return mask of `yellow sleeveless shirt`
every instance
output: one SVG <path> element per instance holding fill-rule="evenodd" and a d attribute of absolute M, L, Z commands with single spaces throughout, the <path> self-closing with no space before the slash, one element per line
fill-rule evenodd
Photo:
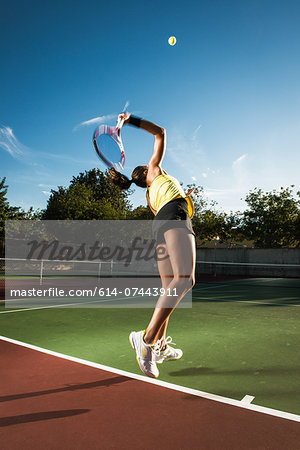
<path fill-rule="evenodd" d="M 152 185 L 146 189 L 148 189 L 149 199 L 151 205 L 153 209 L 157 212 L 165 205 L 172 200 L 179 198 L 185 198 L 188 204 L 188 209 L 189 215 L 192 219 L 194 212 L 194 205 L 192 199 L 188 196 L 186 196 L 182 187 L 177 179 L 167 174 L 161 174 L 153 180 Z"/>

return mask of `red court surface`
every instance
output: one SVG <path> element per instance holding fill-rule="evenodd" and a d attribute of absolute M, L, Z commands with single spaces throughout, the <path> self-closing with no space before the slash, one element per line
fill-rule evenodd
<path fill-rule="evenodd" d="M 128 450 L 157 449 L 171 450 L 178 449 L 232 450 L 257 449 L 300 450 L 300 423 L 228 405 L 148 383 L 67 360 L 0 340 L 1 367 L 0 424 L 0 446 L 2 450 L 69 449 L 124 449 Z"/>

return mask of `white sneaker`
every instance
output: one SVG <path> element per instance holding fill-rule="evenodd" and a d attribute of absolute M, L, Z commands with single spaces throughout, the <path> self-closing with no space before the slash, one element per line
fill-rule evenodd
<path fill-rule="evenodd" d="M 131 332 L 129 338 L 130 343 L 132 347 L 136 352 L 136 358 L 139 366 L 143 373 L 150 377 L 155 378 L 159 377 L 159 372 L 156 363 L 156 359 L 160 353 L 160 341 L 154 345 L 150 345 L 145 343 L 143 339 L 144 333 L 145 335 L 145 330 L 137 332 Z"/>
<path fill-rule="evenodd" d="M 160 364 L 166 361 L 178 360 L 179 359 L 183 356 L 183 351 L 180 349 L 176 349 L 170 346 L 169 344 L 176 345 L 175 343 L 172 343 L 172 338 L 169 336 L 165 339 L 166 347 L 164 350 L 160 350 L 159 354 L 155 356 L 157 365 L 158 364 Z"/>

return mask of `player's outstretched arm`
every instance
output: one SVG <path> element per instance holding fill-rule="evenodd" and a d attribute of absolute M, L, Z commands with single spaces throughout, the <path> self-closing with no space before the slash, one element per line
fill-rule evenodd
<path fill-rule="evenodd" d="M 164 156 L 166 143 L 166 132 L 164 128 L 158 125 L 151 122 L 134 116 L 127 113 L 123 113 L 118 117 L 124 119 L 124 125 L 129 124 L 135 126 L 144 130 L 154 135 L 155 139 L 152 156 L 149 161 L 148 166 L 148 175 L 154 171 L 153 175 L 157 176 L 157 169 L 161 170 L 160 166 Z"/>

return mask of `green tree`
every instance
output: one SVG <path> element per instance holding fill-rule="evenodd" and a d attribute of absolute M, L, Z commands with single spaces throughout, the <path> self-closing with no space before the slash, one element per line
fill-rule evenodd
<path fill-rule="evenodd" d="M 14 219 L 19 219 L 23 218 L 27 214 L 22 209 L 18 207 L 14 207 L 10 206 L 6 196 L 7 195 L 8 187 L 5 183 L 6 181 L 6 177 L 3 177 L 0 181 L 0 236 L 4 239 L 5 220 Z"/>
<path fill-rule="evenodd" d="M 9 213 L 9 204 L 6 197 L 8 187 L 5 184 L 6 179 L 4 176 L 0 182 L 0 257 L 3 257 L 4 251 L 4 247 L 5 225 L 5 221 L 8 217 Z"/>
<path fill-rule="evenodd" d="M 197 217 L 202 214 L 205 209 L 209 206 L 211 207 L 215 206 L 216 202 L 208 202 L 207 198 L 204 197 L 204 188 L 193 183 L 194 184 L 188 184 L 186 188 L 183 190 L 187 193 L 189 190 L 193 189 L 193 191 L 191 195 L 191 197 L 193 201 L 195 210 L 194 211 L 194 217 Z"/>
<path fill-rule="evenodd" d="M 8 214 L 9 208 L 9 204 L 7 199 L 6 196 L 8 188 L 9 187 L 5 185 L 6 178 L 4 177 L 0 182 L 0 229 L 1 233 L 4 226 L 5 225 L 3 225 Z"/>
<path fill-rule="evenodd" d="M 6 177 L 3 177 L 0 181 L 0 220 L 4 220 L 13 218 L 14 216 L 18 216 L 18 214 L 22 215 L 23 211 L 18 207 L 12 207 L 10 206 L 6 196 L 7 195 L 8 187 L 5 183 L 6 181 Z"/>
<path fill-rule="evenodd" d="M 120 189 L 111 182 L 108 172 L 104 173 L 97 169 L 94 169 L 81 173 L 76 177 L 71 180 L 69 187 L 65 187 L 59 186 L 57 190 L 51 190 L 51 194 L 45 210 L 44 210 L 41 218 L 51 220 L 93 220 L 124 219 L 130 209 L 130 205 L 128 199 L 128 192 Z"/>
<path fill-rule="evenodd" d="M 217 237 L 221 240 L 228 240 L 233 238 L 233 229 L 237 224 L 237 219 L 235 215 L 231 214 L 230 215 L 224 212 L 208 208 L 203 211 L 193 218 L 193 226 L 198 240 L 213 240 L 217 238 Z"/>
<path fill-rule="evenodd" d="M 300 247 L 300 210 L 298 214 L 298 215 L 295 221 L 295 239 L 297 243 L 296 244 L 297 247 Z M 299 192 L 297 194 L 300 198 L 300 192 Z"/>
<path fill-rule="evenodd" d="M 237 216 L 232 213 L 230 214 L 217 210 L 217 201 L 209 201 L 204 195 L 204 190 L 202 186 L 196 186 L 195 183 L 187 186 L 186 192 L 190 189 L 195 189 L 191 195 L 194 203 L 195 210 L 193 220 L 193 225 L 198 241 L 205 240 L 214 240 L 217 236 L 222 240 L 226 240 L 232 238 L 232 228 L 237 226 L 238 222 Z"/>
<path fill-rule="evenodd" d="M 248 207 L 241 216 L 244 235 L 254 241 L 257 248 L 275 248 L 295 246 L 299 240 L 300 208 L 300 201 L 293 197 L 293 186 L 285 188 L 281 187 L 280 190 L 275 190 L 268 192 L 264 192 L 260 189 L 256 188 L 248 193 L 245 199 Z"/>
<path fill-rule="evenodd" d="M 4 257 L 4 250 L 5 228 L 5 220 L 12 220 L 31 219 L 38 218 L 39 214 L 39 211 L 35 212 L 31 207 L 28 212 L 25 211 L 19 207 L 10 206 L 6 196 L 7 195 L 8 187 L 5 183 L 7 178 L 3 177 L 0 181 L 0 257 Z"/>
<path fill-rule="evenodd" d="M 127 219 L 132 220 L 153 220 L 154 216 L 149 206 L 144 206 L 140 205 L 128 213 L 127 218 Z"/>

